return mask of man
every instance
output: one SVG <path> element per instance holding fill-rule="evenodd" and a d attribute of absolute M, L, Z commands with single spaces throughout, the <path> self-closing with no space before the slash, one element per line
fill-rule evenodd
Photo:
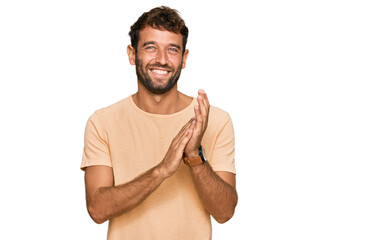
<path fill-rule="evenodd" d="M 127 48 L 130 64 L 135 65 L 138 82 L 138 92 L 115 104 L 97 111 L 88 120 L 85 132 L 85 144 L 81 169 L 85 170 L 86 195 L 88 212 L 96 223 L 102 223 L 109 219 L 108 239 L 211 239 L 211 229 L 210 214 L 220 223 L 228 221 L 233 215 L 237 200 L 237 194 L 235 188 L 234 139 L 233 127 L 229 115 L 216 107 L 211 107 L 205 92 L 200 90 L 196 99 L 187 96 L 177 90 L 177 83 L 181 70 L 185 67 L 188 54 L 186 47 L 188 29 L 176 11 L 167 7 L 159 7 L 144 13 L 132 27 L 130 33 L 131 45 Z"/>

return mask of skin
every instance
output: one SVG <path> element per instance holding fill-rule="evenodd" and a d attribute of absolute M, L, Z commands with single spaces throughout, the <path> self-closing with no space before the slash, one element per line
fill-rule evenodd
<path fill-rule="evenodd" d="M 85 171 L 86 199 L 89 214 L 96 223 L 102 223 L 112 218 L 132 210 L 140 204 L 153 192 L 159 187 L 161 183 L 175 173 L 181 163 L 184 154 L 190 157 L 199 156 L 198 148 L 208 124 L 208 118 L 210 106 L 206 93 L 200 89 L 197 99 L 198 105 L 194 108 L 195 117 L 187 122 L 181 129 L 173 140 L 165 156 L 158 165 L 150 169 L 133 180 L 122 185 L 114 186 L 114 180 L 112 168 L 104 166 L 97 166 L 87 167 Z M 164 89 L 175 74 L 186 66 L 186 61 L 189 51 L 182 52 L 182 35 L 147 27 L 140 32 L 137 55 L 133 47 L 129 45 L 127 50 L 130 64 L 134 65 L 138 63 L 139 70 L 143 75 L 147 75 L 152 86 L 159 89 Z M 190 168 L 191 175 L 198 193 L 205 209 L 220 223 L 226 222 L 233 216 L 235 207 L 237 203 L 237 195 L 235 187 L 235 174 L 227 172 L 214 172 L 207 162 Z M 138 77 L 138 92 L 132 96 L 135 104 L 144 111 L 157 114 L 169 114 L 177 112 L 187 107 L 193 99 L 177 91 L 177 83 L 162 93 L 155 93 L 142 83 Z"/>

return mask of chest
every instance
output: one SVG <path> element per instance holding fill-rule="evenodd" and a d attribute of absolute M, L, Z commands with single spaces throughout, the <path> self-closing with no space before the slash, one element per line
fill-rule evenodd
<path fill-rule="evenodd" d="M 181 128 L 188 120 L 184 118 L 172 119 L 156 119 L 143 118 L 134 120 L 127 119 L 115 122 L 113 126 L 109 126 L 108 136 L 110 153 L 115 179 L 115 184 L 120 184 L 133 179 L 140 174 L 145 172 L 160 163 L 164 157 L 173 139 L 177 134 Z"/>

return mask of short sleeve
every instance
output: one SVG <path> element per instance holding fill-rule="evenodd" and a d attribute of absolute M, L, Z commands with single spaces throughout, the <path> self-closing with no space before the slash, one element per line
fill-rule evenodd
<path fill-rule="evenodd" d="M 88 120 L 85 131 L 84 142 L 84 147 L 81 168 L 83 171 L 87 166 L 102 165 L 112 167 L 107 137 L 103 128 L 97 112 L 95 112 Z"/>
<path fill-rule="evenodd" d="M 236 174 L 235 163 L 235 141 L 234 130 L 231 118 L 228 115 L 227 119 L 221 127 L 217 135 L 215 145 L 214 151 L 210 157 L 210 163 L 214 171 L 223 171 L 230 172 Z"/>

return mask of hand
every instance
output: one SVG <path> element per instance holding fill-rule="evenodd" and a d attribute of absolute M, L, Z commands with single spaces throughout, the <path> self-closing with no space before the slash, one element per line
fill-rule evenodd
<path fill-rule="evenodd" d="M 182 128 L 173 140 L 163 160 L 159 165 L 161 171 L 164 177 L 168 177 L 172 176 L 177 170 L 182 160 L 185 148 L 187 144 L 191 138 L 194 130 L 194 119 L 190 119 Z"/>
<path fill-rule="evenodd" d="M 192 136 L 187 145 L 184 152 L 186 156 L 190 157 L 194 157 L 198 156 L 199 152 L 199 146 L 201 145 L 201 141 L 204 134 L 206 130 L 208 123 L 208 118 L 210 106 L 207 96 L 204 90 L 199 90 L 197 100 L 199 105 L 194 108 L 195 115 L 194 128 Z"/>

